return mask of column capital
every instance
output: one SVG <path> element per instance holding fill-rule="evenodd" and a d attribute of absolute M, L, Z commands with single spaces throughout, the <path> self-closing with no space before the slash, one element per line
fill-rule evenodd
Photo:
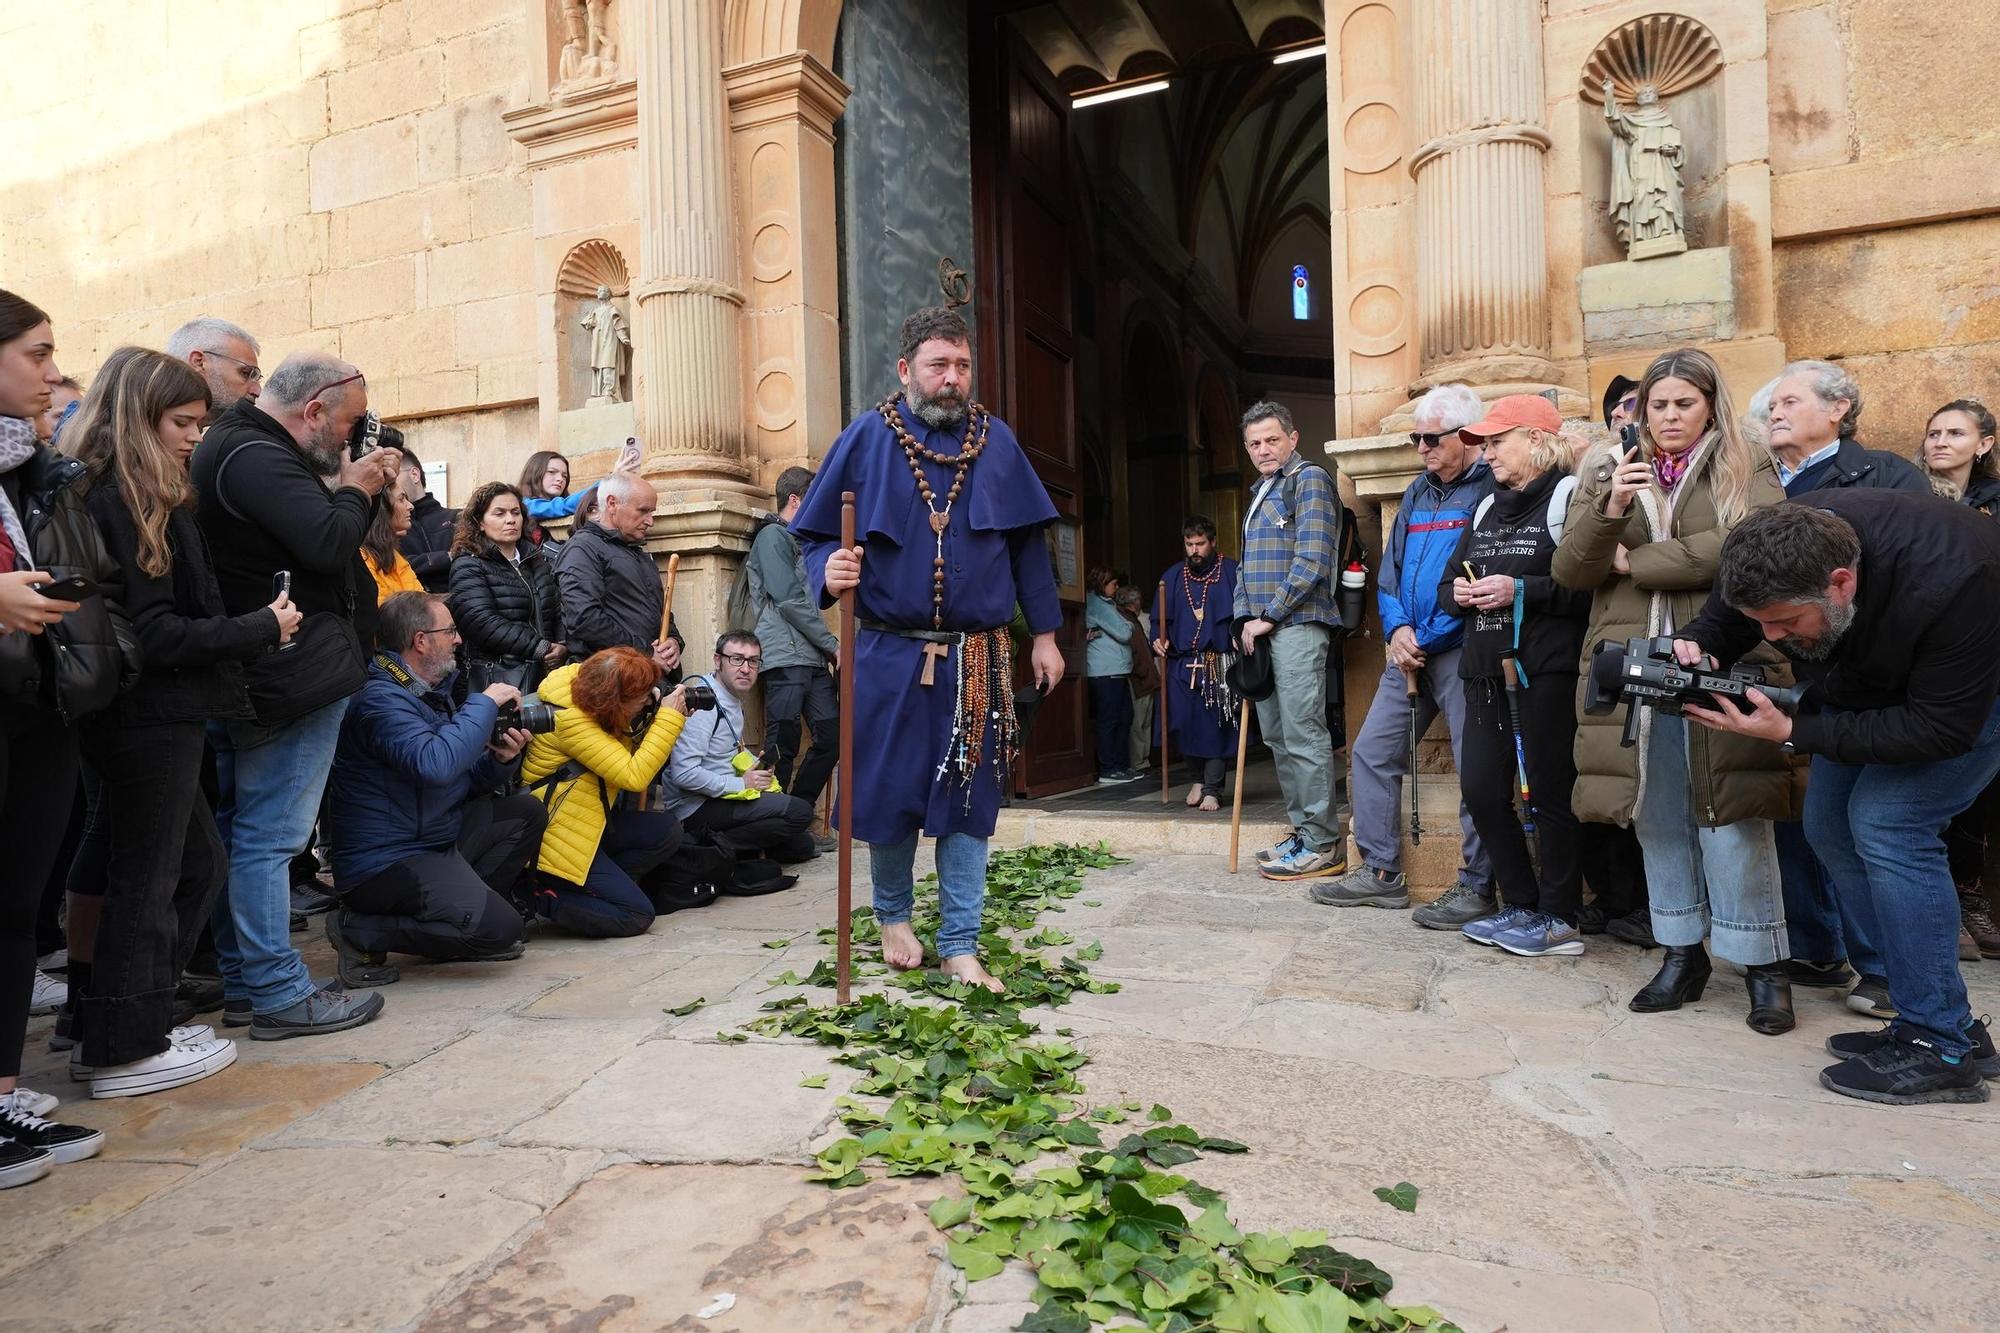
<path fill-rule="evenodd" d="M 740 130 L 767 123 L 799 121 L 832 141 L 833 125 L 843 111 L 852 89 L 808 51 L 795 51 L 787 54 L 725 68 L 723 78 L 729 101 L 732 127 Z"/>

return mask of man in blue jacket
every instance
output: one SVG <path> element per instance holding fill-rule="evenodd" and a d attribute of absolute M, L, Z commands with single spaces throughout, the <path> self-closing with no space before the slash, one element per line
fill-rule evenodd
<path fill-rule="evenodd" d="M 440 961 L 512 959 L 522 954 L 522 914 L 507 900 L 539 843 L 547 815 L 531 792 L 513 791 L 513 764 L 531 736 L 513 727 L 496 743 L 493 732 L 502 707 L 521 699 L 515 687 L 498 683 L 468 697 L 458 694 L 454 656 L 459 636 L 445 597 L 411 591 L 393 596 L 379 608 L 378 645 L 367 679 L 343 720 L 330 783 L 333 883 L 341 905 L 325 918 L 344 986 L 385 986 L 400 977 L 385 955 L 396 951 Z"/>
<path fill-rule="evenodd" d="M 1364 861 L 1340 878 L 1312 888 L 1311 897 L 1324 905 L 1405 908 L 1410 902 L 1401 862 L 1399 813 L 1402 783 L 1410 767 L 1410 703 L 1404 672 L 1414 672 L 1419 691 L 1415 704 L 1418 735 L 1441 713 L 1449 730 L 1455 761 L 1461 749 L 1466 701 L 1457 668 L 1465 621 L 1437 606 L 1437 589 L 1461 534 L 1492 487 L 1491 472 L 1458 432 L 1485 416 L 1479 397 L 1468 385 L 1435 386 L 1417 403 L 1411 439 L 1425 466 L 1405 491 L 1385 542 L 1378 578 L 1378 601 L 1388 661 L 1375 698 L 1350 752 L 1351 832 Z M 1419 925 L 1453 929 L 1494 911 L 1493 871 L 1462 801 L 1463 859 L 1457 884 L 1445 897 L 1414 914 Z"/>

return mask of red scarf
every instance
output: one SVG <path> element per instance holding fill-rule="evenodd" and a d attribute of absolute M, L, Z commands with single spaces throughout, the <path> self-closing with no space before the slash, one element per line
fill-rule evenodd
<path fill-rule="evenodd" d="M 1653 462 L 1656 477 L 1662 489 L 1670 494 L 1685 474 L 1699 445 L 1676 454 L 1670 454 L 1662 450 L 1656 451 Z"/>

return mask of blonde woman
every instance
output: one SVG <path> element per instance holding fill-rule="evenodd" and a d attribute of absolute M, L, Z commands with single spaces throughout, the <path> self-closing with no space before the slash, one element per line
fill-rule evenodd
<path fill-rule="evenodd" d="M 1717 955 L 1744 967 L 1750 996 L 1749 1026 L 1769 1036 L 1794 1026 L 1789 982 L 1781 963 L 1789 955 L 1771 820 L 1797 817 L 1792 769 L 1774 744 L 1687 726 L 1681 718 L 1645 708 L 1637 747 L 1621 746 L 1622 714 L 1578 717 L 1574 809 L 1579 819 L 1635 826 L 1644 851 L 1654 934 L 1667 953 L 1658 975 L 1629 1002 L 1635 1013 L 1672 1010 L 1700 998 L 1713 970 L 1702 939 L 1711 935 Z M 1584 654 L 1601 642 L 1666 636 L 1700 612 L 1717 572 L 1723 538 L 1749 511 L 1784 498 L 1772 463 L 1742 437 L 1725 381 L 1711 357 L 1685 348 L 1656 358 L 1641 382 L 1638 403 L 1639 446 L 1629 455 L 1616 446 L 1585 461 L 1551 571 L 1559 584 L 1593 593 Z M 1787 685 L 1791 677 L 1777 652 L 1763 648 L 1750 659 Z"/>

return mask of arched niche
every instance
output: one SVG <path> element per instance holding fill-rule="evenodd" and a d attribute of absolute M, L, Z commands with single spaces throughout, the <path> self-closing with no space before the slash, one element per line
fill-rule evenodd
<path fill-rule="evenodd" d="M 590 336 L 579 325 L 587 310 L 596 304 L 599 288 L 608 288 L 613 302 L 630 326 L 631 317 L 629 268 L 622 253 L 610 242 L 596 237 L 573 246 L 558 268 L 557 291 L 559 409 L 583 408 L 591 393 Z M 632 396 L 629 358 L 620 384 L 619 401 L 630 402 Z"/>

